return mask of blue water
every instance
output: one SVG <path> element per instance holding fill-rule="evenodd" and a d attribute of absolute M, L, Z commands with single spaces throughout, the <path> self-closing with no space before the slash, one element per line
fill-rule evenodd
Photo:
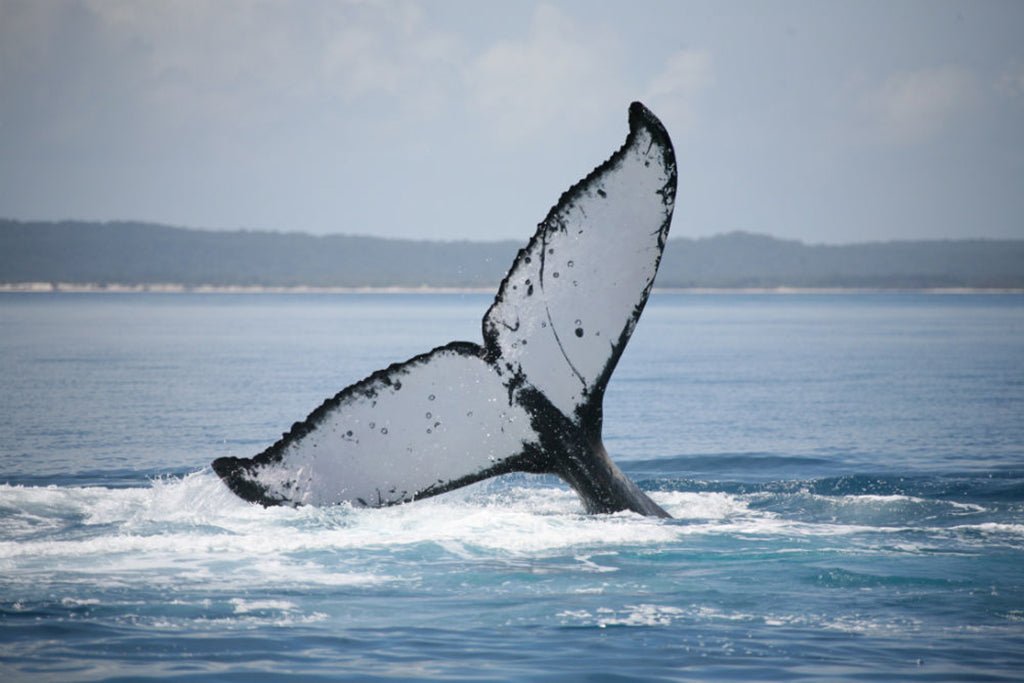
<path fill-rule="evenodd" d="M 609 452 L 676 520 L 662 521 L 633 515 L 587 516 L 575 496 L 556 479 L 518 474 L 390 510 L 263 508 L 237 500 L 207 468 L 215 456 L 252 456 L 336 390 L 376 369 L 455 338 L 477 340 L 487 295 L 0 295 L 0 679 L 5 680 L 556 680 L 1020 680 L 1024 667 L 1024 296 L 908 294 L 786 295 L 663 295 L 654 295 L 606 395 L 605 439 Z"/>

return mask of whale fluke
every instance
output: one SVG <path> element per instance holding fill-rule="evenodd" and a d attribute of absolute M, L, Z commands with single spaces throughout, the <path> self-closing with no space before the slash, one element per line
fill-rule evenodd
<path fill-rule="evenodd" d="M 432 496 L 499 474 L 517 471 L 557 474 L 579 494 L 588 513 L 628 511 L 664 517 L 669 515 L 622 473 L 606 453 L 601 438 L 604 390 L 643 310 L 654 280 L 671 222 L 676 186 L 676 165 L 671 140 L 659 120 L 639 102 L 629 108 L 629 133 L 622 148 L 561 196 L 524 249 L 520 250 L 483 320 L 483 344 L 453 342 L 377 372 L 337 393 L 263 452 L 252 458 L 223 457 L 212 462 L 213 469 L 239 497 L 262 504 L 387 506 Z"/>

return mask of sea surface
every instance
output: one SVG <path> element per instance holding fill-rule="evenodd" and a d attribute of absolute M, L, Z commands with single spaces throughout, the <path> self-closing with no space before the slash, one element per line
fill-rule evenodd
<path fill-rule="evenodd" d="M 0 294 L 0 681 L 255 681 L 290 680 L 624 681 L 629 680 L 1011 681 L 1024 678 L 1024 296 L 960 294 L 654 294 L 612 381 L 605 402 L 604 438 L 611 456 L 676 519 L 659 521 L 629 513 L 591 516 L 558 479 L 522 474 L 491 480 L 444 496 L 388 509 L 261 508 L 234 497 L 208 468 L 214 457 L 255 455 L 328 396 L 377 369 L 456 338 L 477 341 L 489 295 Z"/>

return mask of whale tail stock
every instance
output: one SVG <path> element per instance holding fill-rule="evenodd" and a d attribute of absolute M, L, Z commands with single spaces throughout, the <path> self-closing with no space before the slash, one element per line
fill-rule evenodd
<path fill-rule="evenodd" d="M 648 497 L 610 459 L 601 440 L 604 390 L 648 300 L 670 227 L 676 188 L 676 164 L 671 142 L 661 122 L 639 102 L 629 108 L 629 132 L 622 148 L 563 194 L 514 261 L 482 323 L 484 344 L 456 341 L 377 372 L 337 393 L 254 458 L 222 457 L 213 462 L 213 469 L 239 497 L 266 505 L 289 504 L 386 506 L 432 496 L 496 475 L 518 470 L 559 475 L 579 494 L 588 512 L 631 511 L 668 518 L 668 514 Z"/>

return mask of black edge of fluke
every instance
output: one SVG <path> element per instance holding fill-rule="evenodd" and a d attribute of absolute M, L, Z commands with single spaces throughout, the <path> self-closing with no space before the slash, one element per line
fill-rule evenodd
<path fill-rule="evenodd" d="M 266 507 L 281 504 L 285 502 L 268 496 L 265 488 L 252 479 L 244 476 L 253 465 L 253 459 L 246 459 L 230 456 L 226 456 L 214 460 L 211 465 L 213 470 L 232 491 L 241 498 L 249 502 L 261 504 Z"/>
<path fill-rule="evenodd" d="M 214 470 L 235 494 L 248 501 L 266 506 L 292 504 L 288 501 L 269 496 L 266 488 L 246 475 L 258 468 L 281 462 L 288 447 L 316 429 L 326 418 L 330 411 L 349 399 L 360 396 L 372 397 L 377 390 L 374 386 L 379 383 L 389 387 L 394 385 L 393 377 L 407 367 L 426 362 L 435 354 L 448 352 L 468 356 L 483 357 L 484 351 L 480 346 L 472 342 L 454 341 L 405 361 L 393 363 L 386 368 L 374 372 L 365 378 L 343 389 L 333 396 L 328 398 L 302 421 L 297 422 L 275 442 L 253 458 L 242 458 L 227 456 L 216 459 L 211 465 Z"/>
<path fill-rule="evenodd" d="M 510 278 L 538 241 L 542 239 L 545 227 L 568 205 L 591 185 L 596 178 L 619 162 L 633 143 L 642 128 L 647 130 L 664 151 L 664 165 L 670 172 L 670 178 L 664 189 L 663 200 L 666 204 L 674 204 L 677 175 L 674 148 L 666 129 L 660 120 L 642 102 L 634 101 L 629 105 L 628 116 L 629 131 L 623 144 L 613 154 L 561 194 L 558 201 L 549 211 L 528 243 L 518 251 L 513 263 L 499 285 L 495 299 L 484 315 L 482 332 L 488 359 L 493 361 L 500 356 L 497 341 L 497 330 L 490 331 L 486 323 L 492 311 L 503 301 Z M 663 249 L 671 221 L 671 214 L 661 228 L 660 245 Z M 636 317 L 642 312 L 650 291 L 649 286 L 638 306 Z M 662 257 L 659 252 L 656 271 Z"/>
<path fill-rule="evenodd" d="M 647 302 L 654 280 L 651 274 L 618 338 L 612 344 L 609 356 L 586 400 L 577 406 L 574 416 L 562 415 L 540 391 L 532 388 L 522 371 L 506 380 L 509 404 L 514 400 L 528 410 L 539 438 L 537 443 L 523 442 L 523 453 L 500 464 L 412 492 L 400 503 L 436 495 L 490 476 L 514 471 L 545 472 L 559 475 L 579 494 L 588 512 L 603 513 L 630 510 L 645 515 L 664 517 L 670 516 L 644 493 L 613 463 L 601 441 L 602 405 L 605 388 Z M 380 388 L 402 386 L 397 379 L 405 369 L 429 363 L 436 354 L 446 353 L 478 357 L 501 373 L 500 331 L 490 320 L 492 313 L 504 300 L 513 275 L 564 210 L 604 174 L 618 166 L 644 130 L 661 151 L 667 182 L 658 192 L 665 207 L 663 223 L 656 232 L 658 238 L 653 271 L 656 275 L 672 219 L 677 177 L 674 150 L 666 129 L 657 117 L 640 102 L 633 102 L 628 109 L 629 133 L 619 150 L 560 195 L 525 247 L 519 250 L 482 320 L 483 346 L 469 342 L 453 342 L 376 372 L 327 399 L 304 420 L 296 423 L 280 439 L 253 458 L 222 457 L 212 462 L 212 468 L 233 492 L 245 500 L 264 505 L 296 505 L 300 502 L 280 496 L 259 481 L 259 471 L 270 465 L 284 464 L 288 449 L 319 428 L 331 413 L 350 400 L 373 399 Z"/>
<path fill-rule="evenodd" d="M 602 405 L 604 392 L 649 298 L 659 268 L 670 229 L 677 185 L 677 171 L 674 149 L 670 137 L 660 120 L 642 103 L 636 101 L 630 104 L 629 113 L 630 133 L 618 154 L 624 154 L 641 128 L 645 128 L 662 150 L 662 162 L 670 175 L 660 192 L 663 204 L 668 208 L 665 219 L 658 230 L 658 250 L 654 264 L 654 275 L 646 285 L 629 321 L 616 341 L 606 366 L 595 384 L 594 394 L 588 403 L 580 407 L 581 412 L 586 411 L 588 419 L 597 427 L 596 438 L 600 439 L 600 429 L 602 421 Z"/>

